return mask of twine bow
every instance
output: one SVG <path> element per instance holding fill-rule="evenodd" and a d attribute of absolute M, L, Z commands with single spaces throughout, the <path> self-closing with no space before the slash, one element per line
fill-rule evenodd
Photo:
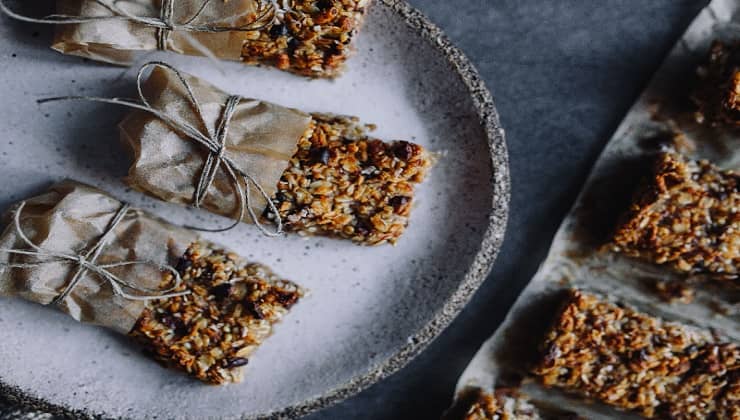
<path fill-rule="evenodd" d="M 246 32 L 257 31 L 269 27 L 273 23 L 277 10 L 277 6 L 274 1 L 270 1 L 265 5 L 264 0 L 258 0 L 257 15 L 253 21 L 239 26 L 229 26 L 202 24 L 192 24 L 201 15 L 212 0 L 206 0 L 195 14 L 183 23 L 177 23 L 173 21 L 175 0 L 161 0 L 160 18 L 136 16 L 115 5 L 121 0 L 91 0 L 108 10 L 112 14 L 108 16 L 79 16 L 60 14 L 54 14 L 41 18 L 35 18 L 17 13 L 8 7 L 5 0 L 0 0 L 0 11 L 12 18 L 24 22 L 46 24 L 77 24 L 116 20 L 128 21 L 157 29 L 157 46 L 158 50 L 166 50 L 171 31 L 212 33 L 227 32 Z"/>
<path fill-rule="evenodd" d="M 215 133 L 206 122 L 199 102 L 195 96 L 189 83 L 177 69 L 163 62 L 151 62 L 142 66 L 137 75 L 138 102 L 121 98 L 105 98 L 81 96 L 70 96 L 41 99 L 39 103 L 64 100 L 83 100 L 120 105 L 149 112 L 177 131 L 204 147 L 208 154 L 194 192 L 193 203 L 194 208 L 200 208 L 210 188 L 214 182 L 219 168 L 223 168 L 230 179 L 238 199 L 239 215 L 232 224 L 224 228 L 213 229 L 194 227 L 189 228 L 211 232 L 223 232 L 233 229 L 242 221 L 247 213 L 252 221 L 264 235 L 272 237 L 279 236 L 283 230 L 282 218 L 270 196 L 258 182 L 249 174 L 240 169 L 234 161 L 227 155 L 225 146 L 230 122 L 237 109 L 242 97 L 234 95 L 228 97 L 216 126 Z M 145 71 L 151 66 L 161 66 L 173 72 L 182 84 L 202 125 L 207 129 L 205 134 L 188 122 L 176 119 L 151 106 L 143 92 L 143 79 Z M 260 222 L 251 205 L 250 184 L 254 186 L 266 201 L 271 212 L 275 217 L 276 228 L 274 232 L 267 230 Z M 240 181 L 240 177 L 244 182 L 244 187 Z"/>
<path fill-rule="evenodd" d="M 0 252 L 14 255 L 20 255 L 36 257 L 44 260 L 30 263 L 8 263 L 0 262 L 0 267 L 27 269 L 50 263 L 65 263 L 77 265 L 77 271 L 61 293 L 52 300 L 51 305 L 57 305 L 64 301 L 79 283 L 86 272 L 92 272 L 110 284 L 114 294 L 129 300 L 142 301 L 171 298 L 190 294 L 190 291 L 176 292 L 171 292 L 180 286 L 182 280 L 177 270 L 169 265 L 164 265 L 151 261 L 141 260 L 127 261 L 105 264 L 100 264 L 96 262 L 115 229 L 119 225 L 130 208 L 128 204 L 123 204 L 109 224 L 106 230 L 94 245 L 86 252 L 82 254 L 69 254 L 45 249 L 34 244 L 26 235 L 21 228 L 20 215 L 26 203 L 22 202 L 16 211 L 14 217 L 14 224 L 17 235 L 31 250 L 0 248 Z M 175 283 L 171 288 L 164 290 L 156 290 L 143 287 L 124 281 L 111 272 L 110 269 L 133 265 L 148 265 L 154 267 L 163 272 L 168 271 L 174 275 Z M 142 293 L 140 294 L 127 294 L 126 289 Z"/>

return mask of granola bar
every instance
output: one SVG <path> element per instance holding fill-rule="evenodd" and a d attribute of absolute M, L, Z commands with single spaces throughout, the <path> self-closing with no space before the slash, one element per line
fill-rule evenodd
<path fill-rule="evenodd" d="M 422 181 L 432 164 L 431 156 L 419 145 L 403 141 L 385 143 L 367 136 L 366 131 L 373 126 L 360 126 L 355 118 L 314 114 L 309 130 L 299 141 L 298 149 L 279 182 L 274 201 L 287 230 L 306 235 L 324 235 L 348 239 L 362 244 L 371 245 L 396 242 L 406 228 L 411 209 L 415 184 Z M 275 219 L 268 211 L 265 216 Z"/>
<path fill-rule="evenodd" d="M 259 31 L 251 32 L 242 49 L 242 57 L 245 62 L 253 64 L 265 64 L 305 76 L 316 77 L 334 77 L 338 75 L 351 51 L 351 42 L 362 24 L 370 0 L 279 0 L 275 20 L 272 24 Z"/>
<path fill-rule="evenodd" d="M 461 417 L 456 417 L 460 420 L 534 420 L 543 418 L 538 412 L 536 408 L 525 398 L 520 396 L 515 392 L 505 389 L 498 389 L 493 393 L 485 392 L 479 390 L 469 399 L 465 403 Z"/>
<path fill-rule="evenodd" d="M 740 126 L 740 42 L 736 41 L 725 43 L 716 39 L 712 44 L 707 62 L 698 68 L 699 84 L 691 96 L 698 109 L 696 116 L 697 121 L 701 123 L 707 122 L 711 125 L 719 125 Z"/>
<path fill-rule="evenodd" d="M 294 284 L 278 277 L 262 265 L 241 263 L 236 255 L 217 248 L 210 244 L 196 242 L 191 245 L 177 266 L 183 281 L 178 291 L 190 290 L 190 295 L 162 300 L 151 301 L 129 334 L 164 365 L 185 371 L 189 374 L 208 383 L 217 384 L 240 381 L 249 356 L 271 333 L 274 324 L 280 320 L 301 296 L 301 290 Z M 163 287 L 169 287 L 173 280 L 171 274 L 163 282 Z"/>
<path fill-rule="evenodd" d="M 719 418 L 735 419 L 740 417 L 740 349 L 736 344 L 720 342 L 708 332 L 669 322 L 617 305 L 579 291 L 571 291 L 562 310 L 545 338 L 542 357 L 533 370 L 545 386 L 555 387 L 623 409 L 632 410 L 648 418 L 671 418 L 694 419 Z"/>
<path fill-rule="evenodd" d="M 740 176 L 731 171 L 722 171 L 705 161 L 692 161 L 674 153 L 663 153 L 658 157 L 653 175 L 637 195 L 624 223 L 618 228 L 613 239 L 612 249 L 630 256 L 637 257 L 659 264 L 665 264 L 682 273 L 708 274 L 713 277 L 737 279 L 740 263 Z"/>

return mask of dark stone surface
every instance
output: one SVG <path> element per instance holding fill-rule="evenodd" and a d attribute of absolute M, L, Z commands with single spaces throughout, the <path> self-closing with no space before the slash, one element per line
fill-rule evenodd
<path fill-rule="evenodd" d="M 469 55 L 492 91 L 507 135 L 511 163 L 512 193 L 510 221 L 505 243 L 492 274 L 457 320 L 420 356 L 403 370 L 343 403 L 309 416 L 310 420 L 339 419 L 435 419 L 449 405 L 457 378 L 480 345 L 491 335 L 544 256 L 554 232 L 575 198 L 592 164 L 626 112 L 676 40 L 706 2 L 701 0 L 621 0 L 617 1 L 563 0 L 409 0 L 446 31 L 450 38 Z"/>
<path fill-rule="evenodd" d="M 537 269 L 561 220 L 569 209 L 597 156 L 666 54 L 706 2 L 694 0 L 622 0 L 618 1 L 560 0 L 409 0 L 446 31 L 451 40 L 464 50 L 477 67 L 492 92 L 506 132 L 511 164 L 512 196 L 509 227 L 504 245 L 492 274 L 460 316 L 425 352 L 404 369 L 353 398 L 307 417 L 312 420 L 339 419 L 436 419 L 450 403 L 456 380 L 477 349 L 494 331 L 515 299 Z"/>

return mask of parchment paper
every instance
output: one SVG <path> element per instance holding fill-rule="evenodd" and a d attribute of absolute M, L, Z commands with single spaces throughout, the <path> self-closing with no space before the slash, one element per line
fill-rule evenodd
<path fill-rule="evenodd" d="M 23 231 L 33 243 L 42 248 L 68 254 L 81 254 L 98 241 L 122 206 L 121 202 L 99 190 L 73 181 L 64 181 L 52 187 L 48 192 L 26 200 L 26 205 L 21 215 L 21 224 Z M 97 262 L 102 264 L 136 260 L 144 260 L 175 266 L 187 247 L 198 238 L 193 232 L 170 224 L 137 209 L 130 209 L 113 232 L 113 236 L 102 250 Z M 79 321 L 104 326 L 124 334 L 128 333 L 144 309 L 145 302 L 129 300 L 113 294 L 110 284 L 88 270 L 68 297 L 56 307 Z M 77 269 L 75 264 L 54 262 L 24 269 L 0 267 L 0 296 L 16 297 L 46 305 L 62 292 Z M 155 266 L 131 265 L 110 270 L 113 274 L 130 283 L 156 290 L 164 275 Z M 0 237 L 0 248 L 29 249 L 18 237 L 11 221 L 13 209 L 5 218 L 6 229 Z M 38 261 L 37 257 L 10 255 L 0 251 L 0 262 L 27 263 Z"/>
<path fill-rule="evenodd" d="M 540 345 L 557 312 L 565 289 L 578 288 L 621 302 L 652 315 L 704 329 L 713 329 L 717 335 L 731 341 L 740 341 L 737 291 L 706 285 L 697 290 L 695 300 L 689 304 L 663 302 L 650 289 L 650 281 L 678 279 L 669 269 L 611 253 L 603 249 L 620 215 L 628 208 L 630 199 L 642 177 L 647 176 L 656 153 L 667 146 L 689 157 L 708 159 L 725 169 L 740 169 L 740 132 L 702 126 L 695 122 L 689 96 L 695 80 L 695 68 L 706 59 L 712 39 L 740 39 L 737 25 L 740 20 L 740 3 L 733 0 L 714 0 L 695 20 L 670 54 L 644 93 L 630 111 L 604 150 L 574 206 L 561 225 L 545 261 L 512 308 L 503 324 L 476 354 L 458 381 L 456 395 L 475 388 L 490 391 L 499 386 L 521 386 L 522 391 L 540 406 L 569 410 L 590 419 L 611 418 L 630 418 L 631 414 L 569 396 L 555 389 L 547 389 L 537 384 L 527 372 L 540 355 Z M 679 141 L 666 141 L 676 130 L 685 134 Z"/>
<path fill-rule="evenodd" d="M 57 26 L 52 48 L 60 52 L 120 65 L 130 65 L 136 52 L 157 50 L 156 29 L 141 24 L 123 20 L 105 20 L 101 21 Z M 240 60 L 242 47 L 249 32 L 237 31 L 213 33 L 172 31 L 166 50 L 183 54 L 196 55 L 203 55 L 200 46 L 204 47 L 216 57 L 231 60 Z M 201 14 L 190 23 L 197 25 L 239 26 L 251 23 L 258 4 L 256 0 L 220 0 L 209 2 Z M 57 13 L 75 16 L 112 16 L 109 10 L 92 0 L 57 0 Z M 138 17 L 160 17 L 161 0 L 119 0 L 115 2 L 118 7 Z M 173 22 L 184 23 L 197 14 L 205 0 L 176 0 Z"/>
<path fill-rule="evenodd" d="M 120 125 L 121 140 L 132 148 L 134 160 L 125 182 L 133 188 L 168 202 L 190 205 L 208 153 L 203 146 L 177 132 L 152 114 L 142 111 L 134 111 Z M 299 111 L 252 99 L 243 99 L 230 123 L 226 143 L 226 155 L 233 160 L 242 171 L 253 176 L 270 196 L 274 195 L 279 181 L 297 147 L 297 142 L 309 127 L 312 117 Z M 196 127 L 202 126 L 177 76 L 163 67 L 156 66 L 143 87 L 143 91 L 153 107 L 192 124 Z M 204 208 L 218 214 L 233 217 L 238 214 L 239 207 L 233 181 L 221 167 L 216 178 L 203 203 Z M 214 130 L 228 95 L 219 89 L 196 77 L 185 75 L 204 112 L 204 119 Z M 268 204 L 255 187 L 250 184 L 252 209 L 260 216 Z M 246 213 L 243 222 L 253 222 Z"/>

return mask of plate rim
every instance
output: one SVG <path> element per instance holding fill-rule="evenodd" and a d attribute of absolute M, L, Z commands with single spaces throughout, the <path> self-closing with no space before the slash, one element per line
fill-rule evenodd
<path fill-rule="evenodd" d="M 238 418 L 252 420 L 283 418 L 298 418 L 329 407 L 356 395 L 374 384 L 399 371 L 416 357 L 444 331 L 463 309 L 490 273 L 502 245 L 507 225 L 510 199 L 510 178 L 508 152 L 504 132 L 491 94 L 476 68 L 463 52 L 451 42 L 445 33 L 425 15 L 405 0 L 373 0 L 381 3 L 403 19 L 408 26 L 416 30 L 423 39 L 441 52 L 467 89 L 471 97 L 487 139 L 492 168 L 491 179 L 493 200 L 488 224 L 478 251 L 470 267 L 458 287 L 431 319 L 411 336 L 406 344 L 395 351 L 392 355 L 341 385 L 316 396 L 278 410 L 256 415 L 242 415 Z M 104 414 L 80 410 L 59 404 L 54 404 L 29 394 L 16 386 L 4 383 L 0 377 L 0 396 L 21 408 L 48 413 L 56 416 L 87 419 L 106 418 Z"/>

